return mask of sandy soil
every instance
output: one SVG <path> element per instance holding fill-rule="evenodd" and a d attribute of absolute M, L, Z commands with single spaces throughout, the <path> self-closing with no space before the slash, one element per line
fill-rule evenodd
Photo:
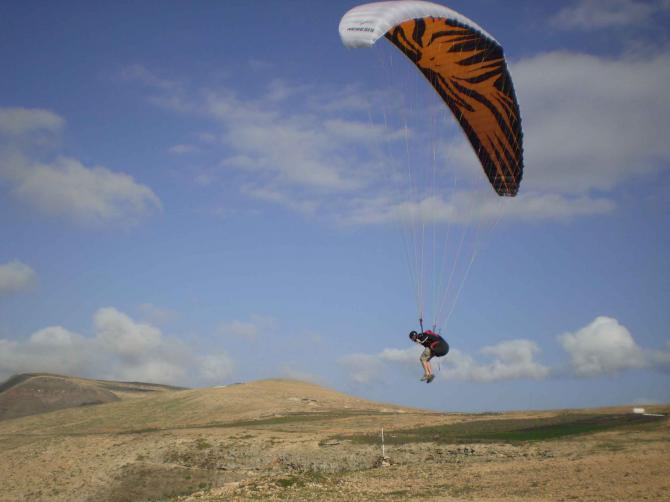
<path fill-rule="evenodd" d="M 441 414 L 364 401 L 313 385 L 287 381 L 265 381 L 226 388 L 183 391 L 14 419 L 0 422 L 0 500 L 128 501 L 145 500 L 289 500 L 293 501 L 424 500 L 589 501 L 670 500 L 670 423 L 668 419 L 633 427 L 619 427 L 600 432 L 546 441 L 455 444 L 431 442 L 392 443 L 394 433 L 421 423 L 438 425 L 495 420 L 553 417 L 559 412 L 541 412 L 492 415 Z M 388 439 L 386 447 L 387 462 L 382 463 L 380 443 L 356 441 L 359 434 L 377 434 L 383 425 Z M 598 410 L 597 413 L 617 413 L 623 410 Z"/>

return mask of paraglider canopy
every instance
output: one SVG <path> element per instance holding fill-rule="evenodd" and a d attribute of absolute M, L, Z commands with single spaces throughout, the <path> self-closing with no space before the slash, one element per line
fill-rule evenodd
<path fill-rule="evenodd" d="M 416 0 L 406 1 L 389 1 L 369 3 L 358 6 L 348 11 L 341 20 L 339 27 L 339 31 L 342 41 L 345 46 L 353 48 L 370 47 L 393 27 L 407 20 L 427 17 L 427 16 L 452 20 L 471 27 L 491 39 L 494 38 L 475 23 L 466 17 L 451 9 L 441 5 L 429 2 Z"/>
<path fill-rule="evenodd" d="M 366 4 L 353 8 L 344 15 L 340 23 L 339 32 L 345 46 L 356 48 L 372 46 L 383 35 L 409 58 L 423 74 L 449 108 L 465 133 L 496 193 L 502 196 L 513 196 L 517 194 L 523 173 L 523 156 L 521 118 L 511 78 L 499 43 L 470 19 L 444 6 L 424 1 L 389 1 Z"/>

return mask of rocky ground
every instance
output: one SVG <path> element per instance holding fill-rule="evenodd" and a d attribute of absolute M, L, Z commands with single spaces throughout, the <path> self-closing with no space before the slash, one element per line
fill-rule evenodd
<path fill-rule="evenodd" d="M 630 420 L 630 409 L 523 413 L 485 415 L 441 414 L 372 403 L 307 384 L 283 381 L 267 381 L 220 389 L 203 389 L 61 411 L 0 422 L 0 500 L 129 501 L 154 500 L 205 501 L 285 500 L 289 501 L 428 500 L 506 500 L 510 501 L 575 500 L 670 500 L 670 424 L 667 418 Z M 385 431 L 385 459 L 381 447 L 381 426 Z M 433 426 L 428 429 L 416 429 L 417 423 Z"/>

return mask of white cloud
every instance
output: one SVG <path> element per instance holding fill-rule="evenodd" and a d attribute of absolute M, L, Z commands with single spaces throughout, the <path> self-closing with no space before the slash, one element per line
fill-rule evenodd
<path fill-rule="evenodd" d="M 279 373 L 282 377 L 302 381 L 322 384 L 323 382 L 322 378 L 310 373 L 301 370 L 297 368 L 292 364 L 284 364 L 279 367 Z"/>
<path fill-rule="evenodd" d="M 590 30 L 643 24 L 659 11 L 668 9 L 670 6 L 666 0 L 647 0 L 643 1 L 635 0 L 581 0 L 571 6 L 565 7 L 553 18 L 552 23 L 560 28 L 569 29 Z"/>
<path fill-rule="evenodd" d="M 396 222 L 449 223 L 468 225 L 476 222 L 487 223 L 504 220 L 525 221 L 568 220 L 577 216 L 609 213 L 615 209 L 614 201 L 604 198 L 593 198 L 585 195 L 574 197 L 553 193 L 527 192 L 512 198 L 495 197 L 490 193 L 482 191 L 462 191 L 448 194 L 442 197 L 428 196 L 417 202 L 393 201 L 388 197 L 382 198 L 358 199 L 349 207 L 349 211 L 340 215 L 338 223 L 355 225 L 378 224 Z"/>
<path fill-rule="evenodd" d="M 379 358 L 383 361 L 391 363 L 412 364 L 416 363 L 423 349 L 418 347 L 417 344 L 404 349 L 386 348 L 379 354 Z"/>
<path fill-rule="evenodd" d="M 576 53 L 548 53 L 522 60 L 511 66 L 523 116 L 525 153 L 525 172 L 519 197 L 500 200 L 490 191 L 470 146 L 459 133 L 442 144 L 434 144 L 440 168 L 447 165 L 457 182 L 437 184 L 439 197 L 427 189 L 408 198 L 409 184 L 406 177 L 380 179 L 378 191 L 360 190 L 337 205 L 344 209 L 336 215 L 339 223 L 360 224 L 378 224 L 398 220 L 402 214 L 421 214 L 423 221 L 455 222 L 490 221 L 494 219 L 525 220 L 563 220 L 615 211 L 616 205 L 609 193 L 635 178 L 665 167 L 670 163 L 670 146 L 665 137 L 670 127 L 670 102 L 665 97 L 665 83 L 670 79 L 670 51 L 660 51 L 609 58 Z M 415 131 L 408 146 L 416 165 L 432 165 L 432 159 L 416 158 L 420 154 L 419 143 L 431 144 L 420 131 Z M 412 171 L 415 187 L 432 187 L 430 180 L 422 180 L 420 168 Z M 395 158 L 386 157 L 387 168 L 394 169 Z M 470 186 L 481 186 L 487 190 L 470 191 Z"/>
<path fill-rule="evenodd" d="M 239 99 L 231 91 L 211 92 L 203 93 L 200 100 L 190 104 L 191 111 L 216 119 L 223 128 L 222 142 L 233 153 L 224 160 L 224 166 L 246 170 L 253 169 L 258 176 L 266 175 L 265 183 L 303 187 L 329 191 L 350 190 L 356 186 L 354 172 L 338 157 L 332 155 L 339 143 L 335 145 L 322 124 L 315 115 L 301 111 L 284 112 L 277 102 L 283 102 L 277 95 L 277 83 L 269 89 L 268 94 L 256 101 Z"/>
<path fill-rule="evenodd" d="M 541 351 L 534 341 L 519 339 L 506 341 L 495 345 L 484 347 L 480 352 L 494 360 L 488 363 L 482 363 L 478 362 L 470 356 L 454 349 L 445 360 L 443 374 L 446 379 L 456 379 L 483 383 L 503 380 L 526 379 L 534 379 L 538 380 L 546 378 L 551 373 L 549 368 L 535 361 L 535 355 Z"/>
<path fill-rule="evenodd" d="M 333 157 L 333 144 L 330 138 L 317 123 L 309 123 L 309 119 L 295 119 L 279 118 L 268 122 L 251 122 L 247 120 L 227 124 L 230 128 L 225 136 L 227 145 L 236 149 L 246 162 L 242 164 L 236 164 L 233 158 L 229 158 L 225 164 L 230 167 L 246 169 L 252 166 L 254 170 L 271 176 L 273 182 L 286 185 L 304 186 L 327 191 L 353 190 L 358 186 L 357 177 L 343 162 L 341 158 Z"/>
<path fill-rule="evenodd" d="M 221 324 L 218 331 L 220 335 L 238 338 L 240 337 L 244 338 L 255 339 L 258 335 L 260 331 L 257 325 L 250 322 L 245 322 L 234 320 L 233 321 Z"/>
<path fill-rule="evenodd" d="M 376 381 L 381 381 L 382 377 L 383 365 L 378 356 L 365 354 L 350 354 L 339 359 L 338 363 L 348 369 L 349 377 L 354 383 L 361 384 L 367 384 Z"/>
<path fill-rule="evenodd" d="M 273 331 L 276 325 L 276 320 L 271 317 L 256 315 L 252 315 L 249 321 L 234 320 L 220 323 L 217 331 L 219 336 L 234 338 L 247 338 L 252 340 Z"/>
<path fill-rule="evenodd" d="M 57 133 L 64 127 L 65 121 L 58 115 L 48 110 L 40 109 L 31 109 L 16 107 L 12 108 L 0 108 L 0 134 L 23 135 L 37 131 L 47 131 L 53 133 Z"/>
<path fill-rule="evenodd" d="M 615 319 L 601 316 L 585 327 L 573 333 L 566 333 L 559 336 L 558 341 L 568 354 L 574 375 L 581 377 L 590 377 L 615 373 L 632 368 L 651 368 L 670 371 L 670 339 L 662 349 L 645 349 L 638 346 L 629 331 Z M 454 348 L 443 358 L 433 360 L 434 365 L 441 366 L 437 377 L 449 380 L 460 380 L 481 383 L 526 379 L 540 380 L 564 374 L 537 361 L 540 349 L 534 341 L 525 339 L 514 339 L 483 347 L 480 351 L 481 359 Z M 340 358 L 337 362 L 348 370 L 350 379 L 356 383 L 364 384 L 383 380 L 390 365 L 420 369 L 419 358 L 421 347 L 413 346 L 403 349 L 387 348 L 378 353 L 372 354 L 356 353 Z"/>
<path fill-rule="evenodd" d="M 542 54 L 515 62 L 512 71 L 523 117 L 526 168 L 519 197 L 502 201 L 492 193 L 471 148 L 445 108 L 435 109 L 434 92 L 426 84 L 424 93 L 434 99 L 418 99 L 413 105 L 392 86 L 369 90 L 354 85 L 336 89 L 311 85 L 293 86 L 281 79 L 270 82 L 265 93 L 248 98 L 224 88 L 183 93 L 162 85 L 155 85 L 152 102 L 175 111 L 215 121 L 219 130 L 210 136 L 208 148 L 216 148 L 215 138 L 224 153 L 220 165 L 244 195 L 341 224 L 368 225 L 389 223 L 412 211 L 442 222 L 466 223 L 496 219 L 521 220 L 563 220 L 607 213 L 617 209 L 611 192 L 633 179 L 663 168 L 670 163 L 670 144 L 665 137 L 670 127 L 670 105 L 663 82 L 670 81 L 670 53 L 664 49 L 645 55 L 606 57 L 564 52 Z M 429 187 L 433 164 L 437 172 L 436 194 L 427 189 L 407 197 L 414 187 Z M 412 124 L 413 116 L 428 114 L 438 130 L 424 130 L 421 120 Z M 412 182 L 408 180 L 408 164 L 419 167 L 411 170 Z M 477 194 L 472 187 L 482 187 Z"/>
<path fill-rule="evenodd" d="M 53 348 L 62 347 L 70 348 L 78 341 L 82 338 L 78 335 L 70 332 L 64 328 L 57 326 L 55 327 L 49 327 L 38 331 L 31 335 L 30 341 L 36 345 L 40 345 Z"/>
<path fill-rule="evenodd" d="M 205 381 L 212 382 L 220 382 L 225 380 L 231 376 L 235 367 L 233 360 L 227 354 L 222 352 L 203 356 L 198 359 L 198 366 L 200 374 Z"/>
<path fill-rule="evenodd" d="M 367 96 L 355 96 L 352 88 L 337 90 L 331 97 L 308 86 L 274 80 L 269 83 L 265 93 L 253 99 L 244 99 L 228 89 L 192 91 L 188 97 L 175 90 L 157 84 L 154 89 L 157 93 L 150 98 L 154 104 L 178 112 L 216 120 L 222 132 L 209 136 L 217 138 L 226 153 L 221 162 L 221 167 L 236 169 L 243 173 L 252 172 L 253 190 L 246 189 L 249 194 L 283 192 L 284 196 L 275 198 L 275 202 L 282 204 L 292 200 L 295 190 L 312 190 L 311 196 L 314 201 L 326 194 L 353 192 L 364 187 L 370 176 L 355 154 L 355 150 L 371 141 L 377 143 L 397 139 L 398 133 L 388 131 L 379 124 L 343 116 L 342 109 L 370 107 Z M 325 106 L 338 102 L 329 112 L 325 112 Z M 152 79 L 142 79 L 146 83 Z"/>
<path fill-rule="evenodd" d="M 149 303 L 145 303 L 138 306 L 141 314 L 148 322 L 156 324 L 166 324 L 172 321 L 178 317 L 178 315 L 175 311 L 168 309 L 159 307 Z"/>
<path fill-rule="evenodd" d="M 274 79 L 267 83 L 267 91 L 265 97 L 265 99 L 271 102 L 277 102 L 284 101 L 297 95 L 301 95 L 308 91 L 310 87 L 306 85 L 293 84 L 282 79 Z"/>
<path fill-rule="evenodd" d="M 17 260 L 12 261 L 4 264 L 0 264 L 0 295 L 15 293 L 29 288 L 36 282 L 36 275 L 32 268 L 25 264 Z"/>
<path fill-rule="evenodd" d="M 166 336 L 155 326 L 138 322 L 113 307 L 98 309 L 95 314 L 93 336 L 87 337 L 70 331 L 60 326 L 52 326 L 39 330 L 23 341 L 0 339 L 0 378 L 8 378 L 11 374 L 43 371 L 100 378 L 186 385 L 193 383 L 219 382 L 232 374 L 234 364 L 228 355 L 222 352 L 214 354 L 198 355 L 189 347 L 175 338 Z"/>
<path fill-rule="evenodd" d="M 175 155 L 182 155 L 192 153 L 198 151 L 198 147 L 188 144 L 178 144 L 173 146 L 168 149 L 168 153 Z"/>
<path fill-rule="evenodd" d="M 87 167 L 75 158 L 57 157 L 51 161 L 38 160 L 32 134 L 40 132 L 58 133 L 64 121 L 51 112 L 40 110 L 0 108 L 0 112 L 5 114 L 4 119 L 0 114 L 0 121 L 15 134 L 0 151 L 0 182 L 4 182 L 17 200 L 47 214 L 64 217 L 83 224 L 96 225 L 112 222 L 134 223 L 151 210 L 160 207 L 160 200 L 150 188 L 137 182 L 132 176 L 100 166 Z"/>
<path fill-rule="evenodd" d="M 0 339 L 0 379 L 4 379 L 14 374 L 26 372 L 42 372 L 80 374 L 85 374 L 88 369 L 96 365 L 98 353 L 95 349 L 95 342 L 80 335 L 69 331 L 59 326 L 52 326 L 40 330 L 32 334 L 26 341 L 22 342 Z"/>
<path fill-rule="evenodd" d="M 658 51 L 649 56 L 610 58 L 564 52 L 548 53 L 523 60 L 513 66 L 513 76 L 523 116 L 525 155 L 524 191 L 560 192 L 570 194 L 585 194 L 592 190 L 611 190 L 636 177 L 667 165 L 670 161 L 670 145 L 666 134 L 670 127 L 670 100 L 666 99 L 666 82 L 670 80 L 670 52 Z"/>
<path fill-rule="evenodd" d="M 432 360 L 434 364 L 439 364 L 442 368 L 439 374 L 442 378 L 486 383 L 503 380 L 524 379 L 543 379 L 549 376 L 550 369 L 534 360 L 540 350 L 534 342 L 527 340 L 510 340 L 491 346 L 484 347 L 480 352 L 493 360 L 489 363 L 480 363 L 470 356 L 456 349 L 452 349 L 446 357 Z M 419 369 L 419 358 L 422 348 L 414 346 L 404 349 L 387 348 L 376 354 L 353 354 L 342 358 L 338 361 L 349 370 L 350 378 L 357 383 L 368 383 L 377 379 L 381 379 L 387 364 L 396 364 Z"/>
<path fill-rule="evenodd" d="M 149 324 L 136 322 L 126 315 L 113 308 L 102 308 L 95 313 L 94 322 L 96 337 L 107 350 L 116 354 L 122 359 L 133 362 L 156 350 L 163 342 L 161 333 L 159 329 Z"/>
<path fill-rule="evenodd" d="M 47 214 L 64 216 L 80 223 L 96 225 L 112 221 L 133 222 L 151 209 L 160 207 L 160 201 L 151 189 L 144 185 L 138 183 L 128 174 L 115 172 L 101 166 L 87 167 L 77 160 L 70 158 L 59 158 L 52 163 L 31 162 L 21 157 L 14 157 L 15 162 L 1 168 L 0 175 L 8 179 L 13 186 L 13 195 L 19 200 L 36 208 Z"/>
<path fill-rule="evenodd" d="M 119 75 L 121 78 L 125 80 L 138 82 L 148 87 L 160 89 L 166 91 L 175 92 L 180 89 L 181 85 L 179 82 L 162 77 L 151 71 L 142 65 L 136 64 L 127 67 L 122 70 Z"/>
<path fill-rule="evenodd" d="M 342 140 L 347 142 L 371 145 L 404 138 L 405 132 L 401 130 L 390 131 L 382 124 L 378 124 L 353 120 L 346 120 L 339 118 L 326 120 L 323 124 L 326 132 L 335 140 Z"/>
<path fill-rule="evenodd" d="M 107 372 L 107 379 L 138 380 L 157 382 L 164 382 L 182 385 L 187 376 L 190 366 L 194 364 L 194 355 L 190 349 L 176 339 L 165 337 L 158 328 L 148 324 L 137 322 L 116 309 L 110 307 L 99 309 L 94 316 L 95 344 L 105 357 L 107 363 L 103 371 Z"/>
<path fill-rule="evenodd" d="M 585 377 L 616 373 L 626 369 L 656 367 L 670 367 L 670 351 L 658 350 L 646 350 L 638 346 L 628 329 L 612 317 L 600 316 L 589 324 L 573 333 L 564 333 L 558 337 L 559 342 L 569 355 L 573 371 L 578 376 Z"/>
<path fill-rule="evenodd" d="M 307 199 L 294 196 L 283 190 L 279 190 L 268 187 L 260 187 L 252 185 L 241 186 L 241 192 L 246 195 L 255 199 L 273 203 L 286 207 L 296 212 L 306 214 L 314 214 L 318 207 L 318 202 L 308 198 Z"/>

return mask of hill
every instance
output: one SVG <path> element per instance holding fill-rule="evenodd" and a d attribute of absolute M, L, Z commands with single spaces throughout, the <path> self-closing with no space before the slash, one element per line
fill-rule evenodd
<path fill-rule="evenodd" d="M 86 433 L 127 433 L 141 431 L 154 431 L 177 428 L 231 426 L 248 422 L 259 423 L 290 417 L 304 416 L 306 420 L 317 417 L 340 418 L 382 414 L 432 413 L 423 411 L 406 409 L 398 406 L 381 404 L 357 398 L 313 384 L 299 381 L 275 379 L 203 389 L 166 390 L 147 395 L 140 399 L 115 399 L 95 407 L 71 407 L 40 415 L 26 416 L 20 421 L 6 422 L 1 430 L 18 433 L 47 432 L 51 434 Z M 67 387 L 76 380 L 63 377 L 62 386 Z"/>
<path fill-rule="evenodd" d="M 484 414 L 440 413 L 368 401 L 313 384 L 289 380 L 265 380 L 217 388 L 137 392 L 144 397 L 123 398 L 94 406 L 82 406 L 0 421 L 0 470 L 3 474 L 0 500 L 94 500 L 99 501 L 190 500 L 339 500 L 528 500 L 662 500 L 670 490 L 666 474 L 670 469 L 669 419 L 632 414 L 629 409 L 569 410 Z M 381 454 L 381 428 L 385 433 L 385 459 Z M 651 411 L 669 413 L 670 407 L 660 405 Z"/>
<path fill-rule="evenodd" d="M 0 420 L 44 413 L 56 410 L 82 406 L 100 404 L 138 397 L 143 397 L 147 394 L 151 393 L 180 390 L 180 388 L 162 385 L 136 382 L 121 382 L 96 380 L 44 373 L 27 373 L 13 376 L 0 385 Z"/>

